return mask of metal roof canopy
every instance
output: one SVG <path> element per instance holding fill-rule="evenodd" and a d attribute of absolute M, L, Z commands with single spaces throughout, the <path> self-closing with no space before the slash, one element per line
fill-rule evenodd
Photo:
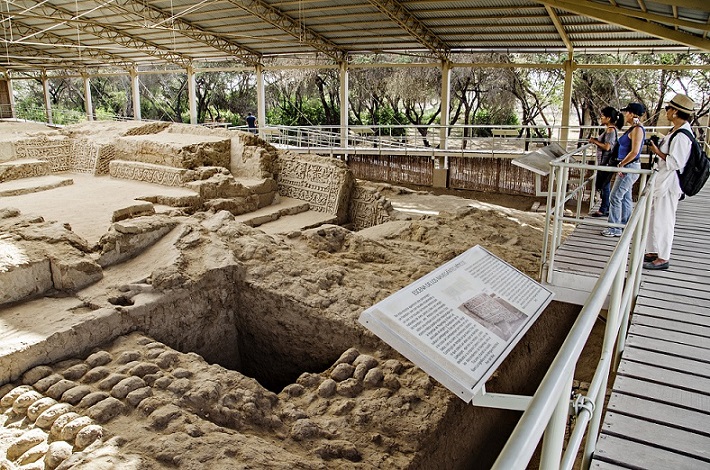
<path fill-rule="evenodd" d="M 710 3 L 706 0 L 460 0 L 285 0 L 0 0 L 3 34 L 0 52 L 0 69 L 30 71 L 58 69 L 84 71 L 117 67 L 121 69 L 145 70 L 157 67 L 206 67 L 213 62 L 252 66 L 283 56 L 305 56 L 323 63 L 338 63 L 358 54 L 385 53 L 410 54 L 445 60 L 458 53 L 487 52 L 564 52 L 573 54 L 632 52 L 710 52 Z"/>

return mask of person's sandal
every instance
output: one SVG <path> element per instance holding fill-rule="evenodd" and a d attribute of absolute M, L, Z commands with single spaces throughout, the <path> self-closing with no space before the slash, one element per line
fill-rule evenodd
<path fill-rule="evenodd" d="M 656 264 L 653 262 L 646 262 L 643 264 L 643 268 L 651 270 L 664 270 L 669 269 L 670 264 L 669 261 L 667 261 L 662 263 Z"/>
<path fill-rule="evenodd" d="M 658 255 L 656 254 L 650 253 L 644 255 L 644 263 L 652 262 L 656 260 L 658 257 Z"/>

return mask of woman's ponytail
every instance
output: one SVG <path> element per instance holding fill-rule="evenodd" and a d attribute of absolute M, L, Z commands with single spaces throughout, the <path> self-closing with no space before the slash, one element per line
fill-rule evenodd
<path fill-rule="evenodd" d="M 614 124 L 617 129 L 622 129 L 624 122 L 624 118 L 623 114 L 618 111 L 614 108 L 610 106 L 601 109 L 601 114 L 610 119 L 610 121 Z"/>

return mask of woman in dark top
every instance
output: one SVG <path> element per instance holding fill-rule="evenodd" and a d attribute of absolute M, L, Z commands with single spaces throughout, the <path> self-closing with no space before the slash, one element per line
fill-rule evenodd
<path fill-rule="evenodd" d="M 631 126 L 627 132 L 619 138 L 618 167 L 622 168 L 641 169 L 640 158 L 641 151 L 645 138 L 645 131 L 639 118 L 647 111 L 641 103 L 631 103 L 621 109 L 626 123 Z M 618 173 L 611 191 L 610 198 L 609 223 L 625 225 L 629 219 L 633 208 L 632 195 L 633 184 L 639 179 L 639 174 L 627 173 Z M 621 237 L 622 227 L 609 227 L 601 232 L 601 235 L 608 237 Z"/>
<path fill-rule="evenodd" d="M 590 138 L 588 142 L 594 144 L 597 148 L 597 165 L 606 166 L 609 164 L 609 155 L 617 140 L 617 129 L 622 129 L 624 122 L 624 117 L 614 107 L 606 107 L 601 110 L 601 124 L 604 125 L 604 129 L 597 138 Z M 596 179 L 596 189 L 600 191 L 601 201 L 599 209 L 591 214 L 591 217 L 607 217 L 609 209 L 609 201 L 612 173 L 610 172 L 598 172 Z"/>

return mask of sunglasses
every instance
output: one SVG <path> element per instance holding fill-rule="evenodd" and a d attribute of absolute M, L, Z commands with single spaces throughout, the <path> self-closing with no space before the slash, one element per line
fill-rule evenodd
<path fill-rule="evenodd" d="M 665 110 L 668 111 L 672 109 L 675 109 L 671 106 L 667 106 L 666 105 Z"/>

